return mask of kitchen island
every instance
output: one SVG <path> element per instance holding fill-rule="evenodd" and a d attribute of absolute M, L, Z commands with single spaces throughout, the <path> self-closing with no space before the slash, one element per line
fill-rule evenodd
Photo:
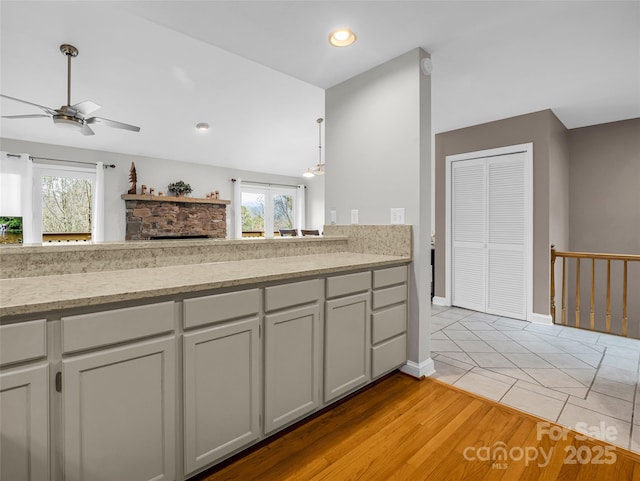
<path fill-rule="evenodd" d="M 2 478 L 51 479 L 187 479 L 355 391 L 405 363 L 407 339 L 408 265 L 411 261 L 411 231 L 409 226 L 358 226 L 335 237 L 246 241 L 193 241 L 100 245 L 86 249 L 38 247 L 0 253 L 13 276 L 0 280 L 0 385 L 3 445 L 1 451 Z M 30 275 L 18 276 L 27 256 L 49 275 L 37 275 L 38 269 L 24 268 Z"/>

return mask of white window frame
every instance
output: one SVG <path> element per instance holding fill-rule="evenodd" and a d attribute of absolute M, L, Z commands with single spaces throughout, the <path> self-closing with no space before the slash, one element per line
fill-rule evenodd
<path fill-rule="evenodd" d="M 103 194 L 104 188 L 100 185 L 102 180 L 98 178 L 102 168 L 102 163 L 100 163 L 94 168 L 87 168 L 72 166 L 62 166 L 50 164 L 41 164 L 33 163 L 33 184 L 32 188 L 33 198 L 32 204 L 33 208 L 33 223 L 32 230 L 33 236 L 36 242 L 42 242 L 42 233 L 43 202 L 42 181 L 44 176 L 50 176 L 69 177 L 89 180 L 91 183 L 92 197 L 91 238 L 92 242 L 104 240 L 103 224 L 104 220 L 104 203 Z"/>
<path fill-rule="evenodd" d="M 294 223 L 293 228 L 299 230 L 303 224 L 304 219 L 298 211 L 300 211 L 299 188 L 273 184 L 274 185 L 265 185 L 253 184 L 249 182 L 242 182 L 240 189 L 240 201 L 241 203 L 242 193 L 251 193 L 264 195 L 265 202 L 264 221 L 264 226 L 265 238 L 274 238 L 274 223 L 273 200 L 274 196 L 279 195 L 290 195 L 294 197 L 293 210 Z M 238 223 L 239 232 L 236 232 L 236 238 L 242 238 L 242 221 Z M 241 216 L 241 206 L 239 204 L 236 215 Z"/>

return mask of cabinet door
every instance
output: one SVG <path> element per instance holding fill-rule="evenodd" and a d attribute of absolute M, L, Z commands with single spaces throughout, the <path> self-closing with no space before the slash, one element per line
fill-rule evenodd
<path fill-rule="evenodd" d="M 370 378 L 369 337 L 369 292 L 326 302 L 325 325 L 325 359 L 324 382 L 324 397 L 326 403 L 367 383 Z"/>
<path fill-rule="evenodd" d="M 259 344 L 259 317 L 253 317 L 184 335 L 184 399 L 185 421 L 184 429 L 185 475 L 214 461 L 246 445 L 259 437 L 259 383 L 260 379 Z"/>
<path fill-rule="evenodd" d="M 99 481 L 128 480 L 174 480 L 175 474 L 175 338 L 164 338 L 159 340 L 138 343 L 63 360 L 63 390 L 64 468 L 66 481 L 85 480 Z"/>
<path fill-rule="evenodd" d="M 294 421 L 315 410 L 319 405 L 319 369 L 320 365 L 319 338 L 319 306 L 315 304 L 310 306 L 299 308 L 265 316 L 265 432 L 269 433 Z"/>
<path fill-rule="evenodd" d="M 37 481 L 49 479 L 48 406 L 48 365 L 42 364 L 38 366 L 7 372 L 0 374 L 0 479 L 13 481 L 32 480 Z"/>

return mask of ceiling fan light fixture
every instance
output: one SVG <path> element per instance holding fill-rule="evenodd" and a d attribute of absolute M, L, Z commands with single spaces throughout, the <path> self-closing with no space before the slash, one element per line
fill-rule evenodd
<path fill-rule="evenodd" d="M 204 131 L 202 132 L 209 130 L 210 126 L 208 123 L 204 122 L 199 122 L 201 123 L 196 124 L 196 129 L 199 131 Z"/>
<path fill-rule="evenodd" d="M 102 107 L 94 102 L 87 100 L 75 104 L 71 104 L 71 59 L 78 55 L 78 49 L 72 45 L 68 44 L 61 44 L 60 49 L 61 53 L 67 57 L 67 103 L 57 109 L 51 108 L 6 95 L 0 93 L 0 97 L 26 104 L 41 109 L 47 115 L 39 114 L 30 114 L 22 115 L 2 116 L 2 118 L 17 119 L 44 117 L 48 117 L 52 118 L 54 124 L 61 127 L 75 130 L 86 136 L 91 136 L 95 134 L 89 125 L 97 123 L 111 127 L 136 132 L 140 131 L 139 127 L 121 122 L 111 120 L 100 117 L 87 117 L 88 114 Z"/>
<path fill-rule="evenodd" d="M 345 47 L 350 45 L 354 43 L 357 38 L 354 32 L 347 28 L 343 28 L 334 31 L 330 33 L 329 38 L 329 42 L 332 46 L 337 47 Z"/>
<path fill-rule="evenodd" d="M 52 117 L 55 125 L 59 127 L 72 129 L 76 129 L 76 130 L 81 128 L 84 122 L 80 119 L 76 117 L 60 114 L 62 115 L 55 115 Z"/>
<path fill-rule="evenodd" d="M 315 174 L 314 173 L 309 167 L 302 175 L 303 175 L 303 177 L 309 178 L 314 177 Z"/>

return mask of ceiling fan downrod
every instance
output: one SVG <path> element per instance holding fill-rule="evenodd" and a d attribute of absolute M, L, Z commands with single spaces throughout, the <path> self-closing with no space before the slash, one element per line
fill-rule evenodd
<path fill-rule="evenodd" d="M 68 72 L 67 79 L 67 106 L 71 105 L 70 95 L 71 97 L 71 58 L 77 56 L 79 52 L 77 48 L 69 44 L 63 44 L 60 46 L 60 50 L 63 55 L 67 56 L 67 67 Z"/>

